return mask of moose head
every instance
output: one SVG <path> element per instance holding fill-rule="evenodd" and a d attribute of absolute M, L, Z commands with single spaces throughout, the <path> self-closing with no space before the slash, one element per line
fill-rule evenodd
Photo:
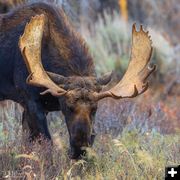
<path fill-rule="evenodd" d="M 140 31 L 136 31 L 135 25 L 133 25 L 132 32 L 132 45 L 130 61 L 126 72 L 122 79 L 113 87 L 106 91 L 102 92 L 102 86 L 108 83 L 111 79 L 111 74 L 107 74 L 102 77 L 98 78 L 94 76 L 89 77 L 75 76 L 66 77 L 52 72 L 46 72 L 43 67 L 41 60 L 41 45 L 45 23 L 45 16 L 43 15 L 38 15 L 32 18 L 30 22 L 26 25 L 24 33 L 22 37 L 20 37 L 19 46 L 28 70 L 30 74 L 26 81 L 30 85 L 38 87 L 44 87 L 46 90 L 40 94 L 43 95 L 49 93 L 53 96 L 58 97 L 60 102 L 63 98 L 65 102 L 64 108 L 62 111 L 66 117 L 66 122 L 70 137 L 70 141 L 73 157 L 76 158 L 83 153 L 82 147 L 87 147 L 92 145 L 94 136 L 93 129 L 94 116 L 96 112 L 98 101 L 107 97 L 111 97 L 115 99 L 128 98 L 132 98 L 141 94 L 147 90 L 148 86 L 147 78 L 155 69 L 155 65 L 148 66 L 151 56 L 152 50 L 151 41 L 148 32 L 144 31 L 142 26 L 140 27 Z"/>

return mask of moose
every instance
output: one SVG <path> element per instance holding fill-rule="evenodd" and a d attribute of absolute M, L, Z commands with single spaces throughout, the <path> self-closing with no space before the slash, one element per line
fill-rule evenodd
<path fill-rule="evenodd" d="M 147 31 L 146 33 L 141 25 L 139 32 L 136 29 L 135 23 L 132 28 L 132 45 L 130 61 L 126 72 L 122 79 L 113 87 L 106 91 L 102 91 L 102 87 L 110 82 L 112 74 L 106 74 L 100 77 L 97 77 L 92 57 L 85 42 L 78 32 L 75 31 L 62 9 L 54 5 L 40 2 L 22 5 L 5 14 L 0 14 L 0 101 L 8 99 L 19 103 L 24 109 L 22 117 L 22 128 L 28 130 L 30 140 L 34 140 L 41 135 L 50 141 L 51 139 L 46 118 L 47 113 L 53 111 L 61 111 L 65 118 L 69 134 L 71 151 L 70 156 L 73 160 L 79 158 L 84 152 L 83 147 L 88 147 L 92 146 L 94 139 L 94 130 L 93 128 L 94 118 L 97 108 L 98 101 L 104 98 L 109 97 L 116 99 L 127 98 L 132 98 L 144 93 L 148 87 L 147 77 L 155 70 L 155 65 L 149 65 L 152 51 L 152 43 Z"/>

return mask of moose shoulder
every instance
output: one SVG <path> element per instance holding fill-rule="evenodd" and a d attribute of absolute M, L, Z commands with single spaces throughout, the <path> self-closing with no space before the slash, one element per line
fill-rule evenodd
<path fill-rule="evenodd" d="M 71 158 L 78 158 L 83 152 L 82 147 L 92 146 L 94 137 L 93 122 L 94 114 L 96 113 L 98 100 L 106 97 L 110 97 L 118 99 L 129 97 L 134 97 L 144 92 L 148 87 L 146 80 L 149 75 L 155 70 L 155 66 L 148 67 L 152 51 L 151 42 L 147 32 L 141 27 L 139 32 L 137 32 L 134 24 L 132 32 L 133 37 L 132 42 L 131 59 L 127 70 L 124 76 L 120 82 L 109 90 L 101 93 L 102 86 L 108 83 L 111 79 L 111 74 L 97 78 L 94 67 L 93 60 L 84 41 L 78 33 L 73 29 L 63 11 L 55 6 L 44 3 L 35 3 L 20 7 L 6 14 L 0 16 L 0 100 L 11 99 L 21 104 L 24 108 L 23 117 L 23 125 L 27 124 L 31 139 L 34 139 L 41 134 L 46 138 L 51 139 L 47 126 L 46 115 L 49 111 L 61 110 L 65 117 L 70 138 L 71 154 Z"/>

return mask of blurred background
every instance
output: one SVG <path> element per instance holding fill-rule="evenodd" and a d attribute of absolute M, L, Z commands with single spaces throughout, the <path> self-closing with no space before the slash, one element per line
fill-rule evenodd
<path fill-rule="evenodd" d="M 152 38 L 154 48 L 153 53 L 152 62 L 158 64 L 158 69 L 150 79 L 150 87 L 148 91 L 142 95 L 134 99 L 116 100 L 109 98 L 102 100 L 98 105 L 95 127 L 99 137 L 105 137 L 110 134 L 112 138 L 119 138 L 126 137 L 127 133 L 135 131 L 139 136 L 152 135 L 153 133 L 158 134 L 158 138 L 166 138 L 166 134 L 171 137 L 167 142 L 171 144 L 170 147 L 172 147 L 173 140 L 180 131 L 180 38 L 180 4 L 179 0 L 150 0 L 132 0 L 64 0 L 46 0 L 46 2 L 54 3 L 63 8 L 74 26 L 80 33 L 86 41 L 94 58 L 97 74 L 100 75 L 108 71 L 115 70 L 115 74 L 112 83 L 114 83 L 121 78 L 127 67 L 129 61 L 131 42 L 131 34 L 132 24 L 136 22 L 138 28 L 141 23 L 147 31 L 148 30 Z M 11 101 L 0 102 L 0 142 L 4 142 L 5 139 L 14 139 L 17 133 L 21 132 L 21 107 Z M 51 126 L 52 133 L 58 133 L 67 136 L 66 128 L 63 120 L 63 116 L 58 112 L 48 114 L 48 119 Z M 0 0 L 0 12 L 5 13 L 25 2 L 25 0 Z M 164 153 L 162 156 L 165 161 L 163 165 L 172 162 L 175 164 L 180 162 L 180 157 L 169 158 Z M 180 153 L 180 139 L 176 141 L 177 148 L 173 146 L 173 149 L 169 149 L 168 153 L 173 154 Z M 36 2 L 36 0 L 29 0 L 29 2 Z M 152 156 L 153 152 L 148 152 Z M 63 130 L 59 127 L 64 127 Z M 153 145 L 150 142 L 149 146 Z"/>

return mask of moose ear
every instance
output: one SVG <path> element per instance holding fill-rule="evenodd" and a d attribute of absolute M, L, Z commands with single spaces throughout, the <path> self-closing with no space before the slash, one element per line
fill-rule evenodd
<path fill-rule="evenodd" d="M 102 76 L 98 78 L 97 79 L 97 83 L 101 85 L 105 85 L 109 83 L 110 82 L 112 78 L 113 72 L 109 72 L 107 73 Z"/>
<path fill-rule="evenodd" d="M 53 82 L 58 85 L 63 84 L 65 84 L 66 80 L 67 82 L 67 77 L 65 77 L 61 75 L 55 73 L 49 72 L 47 72 L 48 75 Z"/>

